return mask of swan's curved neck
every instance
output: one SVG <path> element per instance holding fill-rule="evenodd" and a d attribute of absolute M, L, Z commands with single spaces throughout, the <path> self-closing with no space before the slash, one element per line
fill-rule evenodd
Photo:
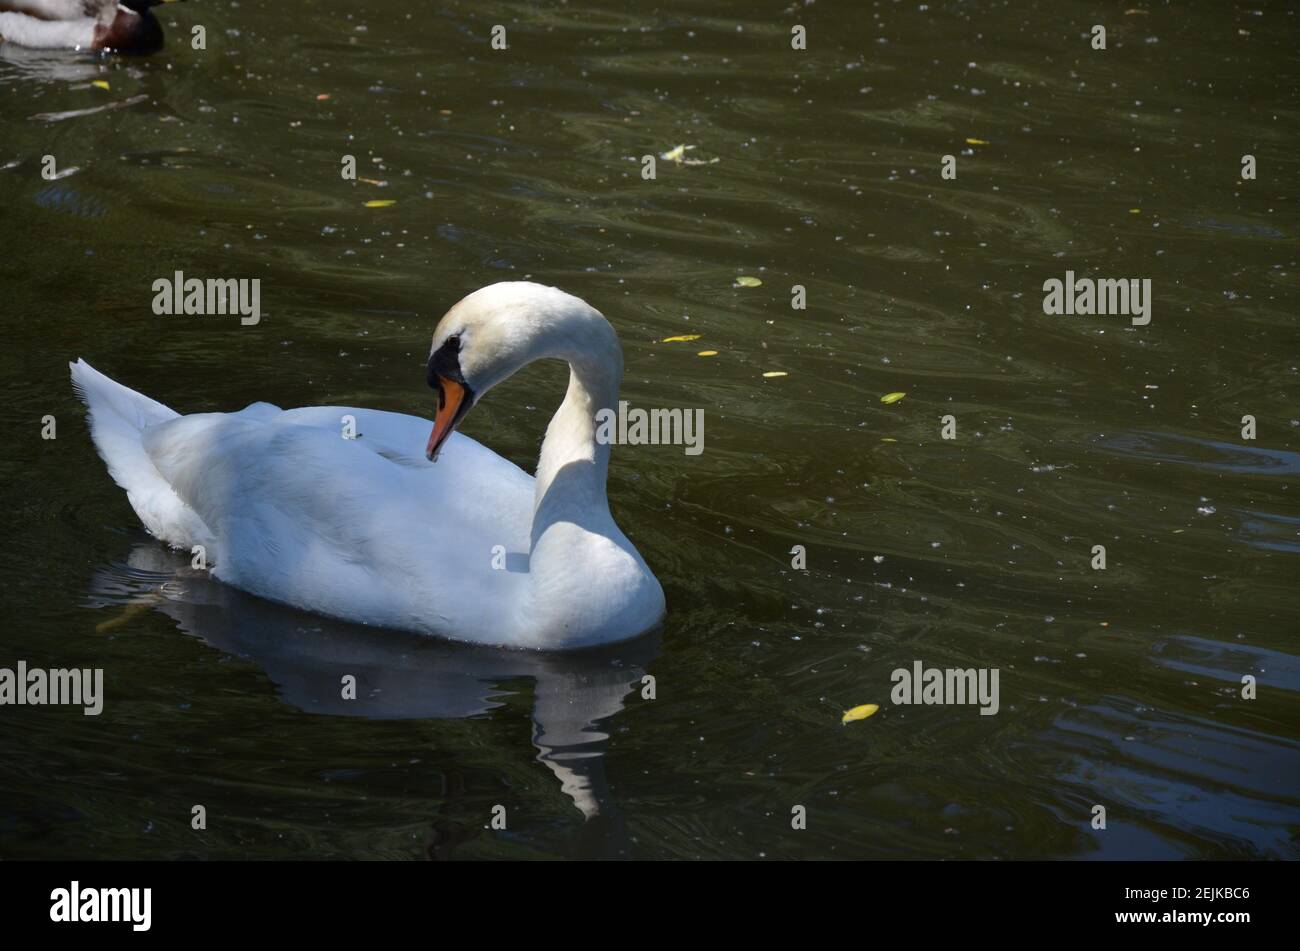
<path fill-rule="evenodd" d="M 565 398 L 550 422 L 540 452 L 536 475 L 532 537 L 534 546 L 549 527 L 559 521 L 572 521 L 589 530 L 599 530 L 590 520 L 610 520 L 606 490 L 610 445 L 597 440 L 597 415 L 602 410 L 616 411 L 622 372 L 622 354 L 613 328 L 601 317 L 584 323 L 581 334 L 568 346 L 561 345 L 551 355 L 568 361 L 571 376 Z"/>
<path fill-rule="evenodd" d="M 548 425 L 535 474 L 533 514 L 529 540 L 527 594 L 511 607 L 519 627 L 517 646 L 561 648 L 587 646 L 644 632 L 663 616 L 663 592 L 637 551 L 612 519 L 605 486 L 611 453 L 608 414 L 616 411 L 623 368 L 622 353 L 613 327 L 593 308 L 560 292 L 535 291 L 541 303 L 502 332 L 517 334 L 511 352 L 531 359 L 558 358 L 568 363 L 571 372 L 565 397 Z"/>

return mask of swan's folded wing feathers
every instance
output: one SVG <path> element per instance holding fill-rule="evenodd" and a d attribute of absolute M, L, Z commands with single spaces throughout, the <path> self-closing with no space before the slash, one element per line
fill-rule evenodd
<path fill-rule="evenodd" d="M 436 607 L 458 597 L 454 579 L 429 572 L 431 564 L 459 558 L 491 558 L 491 547 L 499 543 L 509 552 L 527 551 L 533 482 L 523 471 L 466 437 L 459 437 L 437 464 L 418 469 L 392 462 L 381 450 L 430 425 L 411 417 L 382 420 L 387 414 L 327 407 L 285 412 L 264 420 L 255 414 L 198 414 L 153 426 L 143 435 L 146 452 L 177 494 L 201 516 L 217 538 L 216 576 L 254 592 L 327 613 L 371 617 L 401 627 L 410 620 L 392 614 L 415 603 Z M 340 410 L 357 415 L 361 439 L 342 439 L 339 427 Z M 487 572 L 492 585 L 510 583 L 509 572 Z"/>
<path fill-rule="evenodd" d="M 271 403 L 258 401 L 250 404 L 238 413 L 234 414 L 245 418 L 263 420 L 269 420 L 284 413 L 281 408 Z"/>
<path fill-rule="evenodd" d="M 256 593 L 305 592 L 316 609 L 330 609 L 329 598 L 356 603 L 373 597 L 377 603 L 366 610 L 382 609 L 383 589 L 373 584 L 374 575 L 391 571 L 396 578 L 410 557 L 399 544 L 387 548 L 378 542 L 412 520 L 419 496 L 401 482 L 410 475 L 367 449 L 321 429 L 230 414 L 200 414 L 153 427 L 145 435 L 145 449 L 179 496 L 201 516 L 217 538 L 216 575 Z"/>

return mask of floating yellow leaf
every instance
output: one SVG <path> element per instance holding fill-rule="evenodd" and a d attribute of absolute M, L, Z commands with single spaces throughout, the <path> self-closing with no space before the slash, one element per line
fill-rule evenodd
<path fill-rule="evenodd" d="M 875 714 L 879 709 L 879 705 L 875 704 L 862 704 L 854 707 L 849 710 L 844 712 L 842 718 L 842 723 L 847 723 L 865 719 Z"/>
<path fill-rule="evenodd" d="M 1140 208 L 1133 208 L 1129 209 L 1129 214 L 1140 214 Z"/>
<path fill-rule="evenodd" d="M 378 200 L 370 200 L 364 203 L 364 207 L 369 208 L 382 208 L 391 206 L 395 204 L 397 200 L 387 199 L 382 199 Z"/>
<path fill-rule="evenodd" d="M 762 374 L 763 378 L 775 378 L 788 376 L 787 371 L 769 371 Z"/>
<path fill-rule="evenodd" d="M 104 80 L 95 80 L 90 84 L 95 87 L 106 91 L 110 89 L 110 85 L 108 81 Z"/>
<path fill-rule="evenodd" d="M 685 335 L 671 336 L 662 340 L 661 342 L 687 342 L 696 340 L 701 338 L 702 334 L 689 334 Z"/>
<path fill-rule="evenodd" d="M 687 152 L 696 149 L 695 145 L 680 144 L 659 155 L 661 159 L 674 162 L 679 165 L 694 166 L 717 164 L 721 160 L 716 157 L 705 160 L 694 159 L 685 157 Z"/>
<path fill-rule="evenodd" d="M 709 357 L 716 356 L 719 352 L 715 350 L 704 350 L 698 352 L 696 356 L 705 357 Z"/>
<path fill-rule="evenodd" d="M 133 602 L 125 606 L 117 616 L 97 624 L 95 630 L 99 633 L 104 633 L 124 625 L 137 615 L 149 609 L 157 600 L 156 596 L 142 602 Z"/>
<path fill-rule="evenodd" d="M 754 287 L 761 286 L 762 282 L 760 279 L 749 276 L 741 276 L 736 278 L 735 285 L 742 287 Z"/>
<path fill-rule="evenodd" d="M 905 397 L 905 392 L 891 392 L 881 397 L 880 402 L 884 404 L 892 404 L 899 401 Z"/>
<path fill-rule="evenodd" d="M 976 138 L 971 138 L 969 137 L 965 139 L 966 143 L 970 145 L 979 145 L 981 146 L 991 144 L 987 141 Z"/>

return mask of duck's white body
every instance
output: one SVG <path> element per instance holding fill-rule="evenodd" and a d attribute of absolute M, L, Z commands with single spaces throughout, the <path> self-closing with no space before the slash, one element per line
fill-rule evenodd
<path fill-rule="evenodd" d="M 434 463 L 421 453 L 433 423 L 413 416 L 351 407 L 316 407 L 288 410 L 258 402 L 239 412 L 182 415 L 109 379 L 81 361 L 71 365 L 74 385 L 88 404 L 95 445 L 150 533 L 184 550 L 201 545 L 216 577 L 254 594 L 342 619 L 501 646 L 568 649 L 627 639 L 655 627 L 664 611 L 661 586 L 610 516 L 604 491 L 610 447 L 595 441 L 594 410 L 616 403 L 621 361 L 611 327 L 592 352 L 571 354 L 570 390 L 547 431 L 536 478 L 460 433 L 451 433 Z M 519 365 L 536 356 L 563 356 L 553 345 L 570 346 L 604 318 L 579 300 L 554 289 L 521 283 L 494 285 L 466 298 L 480 308 L 532 309 L 539 297 L 553 312 L 530 312 L 528 332 L 551 343 L 520 356 Z M 486 390 L 499 367 L 481 370 Z M 546 320 L 566 326 L 534 333 Z M 357 438 L 343 437 L 351 416 Z M 616 355 L 600 352 L 612 339 Z"/>
<path fill-rule="evenodd" d="M 113 0 L 0 0 L 0 41 L 38 49 L 115 50 L 125 52 L 151 52 L 162 46 L 162 32 L 148 8 L 168 0 L 133 0 L 131 5 Z"/>

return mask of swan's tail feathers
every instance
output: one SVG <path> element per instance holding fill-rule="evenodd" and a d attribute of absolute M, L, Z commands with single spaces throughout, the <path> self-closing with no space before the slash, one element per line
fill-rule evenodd
<path fill-rule="evenodd" d="M 87 405 L 91 413 L 93 428 L 110 415 L 115 418 L 113 422 L 121 423 L 138 433 L 150 425 L 176 418 L 179 414 L 168 407 L 118 383 L 96 370 L 83 360 L 79 359 L 74 363 L 69 364 L 75 392 Z"/>
<path fill-rule="evenodd" d="M 92 438 L 114 481 L 127 492 L 133 506 L 151 532 L 164 538 L 168 534 L 159 522 L 156 501 L 160 495 L 175 497 L 145 451 L 142 440 L 144 429 L 179 417 L 173 410 L 108 378 L 82 360 L 70 364 L 74 391 L 87 404 Z"/>

